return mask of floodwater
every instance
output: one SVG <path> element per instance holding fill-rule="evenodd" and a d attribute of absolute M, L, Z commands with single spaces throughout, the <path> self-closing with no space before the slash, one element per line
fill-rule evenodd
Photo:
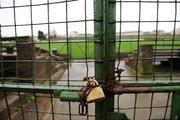
<path fill-rule="evenodd" d="M 166 93 L 155 93 L 153 94 L 123 94 L 118 96 L 117 94 L 115 97 L 115 111 L 125 113 L 128 117 L 128 118 L 132 120 L 135 118 L 135 120 L 145 120 L 152 119 L 161 120 L 165 118 L 169 120 L 170 114 L 171 99 L 172 94 Z M 78 104 L 80 103 L 72 103 L 62 102 L 58 99 L 56 99 L 55 102 L 55 113 L 62 113 L 60 114 L 55 114 L 55 119 L 60 120 L 86 120 L 86 119 L 90 120 L 94 120 L 94 114 L 95 108 L 93 103 L 88 105 L 88 112 L 90 116 L 87 119 L 87 116 L 79 116 L 78 113 Z M 69 68 L 69 72 L 67 69 L 62 79 L 58 84 L 63 85 L 67 85 L 67 81 L 63 81 L 68 79 L 70 80 L 69 84 L 71 85 L 80 84 L 85 84 L 81 81 L 77 80 L 82 80 L 86 75 L 87 71 L 87 67 L 85 63 L 72 63 L 70 67 Z M 120 64 L 120 68 L 124 68 L 124 71 L 121 76 L 122 76 L 121 79 L 124 80 L 134 80 L 136 79 L 135 75 L 130 69 L 125 66 L 125 61 L 121 61 Z M 162 72 L 161 72 L 157 66 L 157 73 L 154 74 L 158 76 L 158 77 L 154 79 L 168 80 L 169 72 L 164 71 L 164 68 Z M 94 76 L 94 63 L 92 62 L 93 63 L 88 63 L 88 75 L 90 76 Z M 180 73 L 175 71 L 175 75 L 174 79 L 180 76 L 175 76 Z M 141 78 L 144 79 L 150 79 L 150 77 L 148 78 Z M 69 73 L 69 78 L 68 76 Z"/>

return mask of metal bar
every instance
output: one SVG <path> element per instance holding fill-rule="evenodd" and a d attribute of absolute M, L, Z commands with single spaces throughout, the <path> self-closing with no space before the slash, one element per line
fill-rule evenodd
<path fill-rule="evenodd" d="M 48 84 L 44 85 L 40 85 L 24 84 L 20 84 L 20 82 L 17 86 L 17 84 L 8 83 L 10 84 L 5 83 L 4 84 L 0 84 L 0 90 L 3 91 L 10 91 L 25 92 L 29 92 L 33 93 L 31 92 L 38 93 L 53 93 L 57 91 L 76 91 L 80 90 L 81 86 L 77 87 L 79 86 L 75 87 L 59 86 L 55 85 L 57 86 L 54 85 L 50 86 Z"/>
<path fill-rule="evenodd" d="M 33 25 L 32 26 L 33 22 L 33 15 L 32 8 L 33 10 L 32 5 L 32 0 L 30 0 L 30 11 L 31 25 L 31 34 L 32 38 L 31 45 L 32 43 L 31 47 L 32 46 L 35 44 L 34 37 L 33 38 L 34 34 Z M 32 62 L 32 69 L 31 67 L 32 71 L 32 80 L 33 82 L 32 83 L 34 86 L 35 82 L 35 59 L 33 59 L 29 62 Z M 38 110 L 37 100 L 36 93 L 33 93 L 35 102 L 35 106 L 36 118 L 39 119 L 39 115 Z M 32 52 L 35 53 L 35 49 L 34 48 Z"/>
<path fill-rule="evenodd" d="M 105 71 L 105 84 L 112 83 L 115 76 L 115 48 L 116 30 L 116 26 L 115 22 L 116 18 L 116 5 L 115 0 L 106 0 L 106 2 L 104 4 L 104 12 L 103 10 L 104 16 L 104 38 L 104 43 L 105 49 L 104 47 L 105 55 L 104 61 Z M 110 120 L 111 119 L 107 118 L 107 113 L 110 112 L 114 112 L 114 95 L 110 93 L 106 93 L 105 108 L 105 118 L 106 120 Z"/>
<path fill-rule="evenodd" d="M 179 113 L 180 107 L 179 108 L 180 104 L 180 100 L 179 102 L 180 98 L 180 94 L 178 93 L 174 93 L 173 95 L 172 102 L 171 117 L 172 120 L 174 120 L 172 119 L 176 120 L 180 119 L 180 111 Z M 175 44 L 176 27 L 177 21 L 176 23 L 177 17 L 177 0 L 175 0 L 174 7 L 175 12 L 174 19 L 173 34 L 171 50 L 171 58 L 173 57 L 174 48 Z M 173 80 L 173 70 L 174 72 L 173 65 L 173 59 L 171 59 L 170 63 L 170 70 L 171 80 Z M 168 112 L 165 112 L 165 114 L 166 113 Z M 167 111 L 167 109 L 165 110 Z M 165 115 L 166 118 L 166 114 Z"/>
<path fill-rule="evenodd" d="M 143 20 L 139 21 L 135 20 L 130 21 L 126 20 L 121 20 L 123 21 L 116 21 L 116 23 L 122 22 L 123 23 L 135 23 L 139 22 L 144 23 L 155 23 L 158 21 L 154 20 L 149 21 L 147 20 Z M 73 21 L 68 21 L 68 23 L 74 23 L 85 22 L 85 20 L 71 20 Z M 173 23 L 175 21 L 172 20 L 160 20 L 157 22 L 165 23 L 169 23 L 169 22 Z M 50 25 L 53 24 L 51 25 L 55 24 L 59 24 L 66 23 L 66 21 L 60 21 L 58 22 L 49 22 Z M 46 25 L 49 23 L 45 22 L 40 22 L 42 23 L 34 23 L 31 25 L 35 26 L 36 25 Z M 10 25 L 2 25 L 3 29 L 5 27 L 14 27 L 14 25 L 12 24 L 8 24 Z M 31 24 L 18 24 L 15 26 L 30 26 Z M 87 22 L 92 21 L 94 21 L 94 19 L 87 19 Z M 180 21 L 180 20 L 178 20 L 175 22 L 179 23 Z"/>
<path fill-rule="evenodd" d="M 173 59 L 173 54 L 175 46 L 175 40 L 176 30 L 176 26 L 177 22 L 176 24 L 177 16 L 177 2 L 176 4 L 177 0 L 175 0 L 174 7 L 174 12 L 175 10 L 174 15 L 174 19 L 173 32 L 172 38 L 171 49 L 171 53 L 170 57 L 171 55 L 170 59 L 171 57 L 170 64 L 170 70 L 171 80 L 173 80 L 173 70 L 174 72 L 173 65 L 173 61 L 172 57 Z"/>
<path fill-rule="evenodd" d="M 95 49 L 94 53 L 95 58 L 95 76 L 97 81 L 101 81 L 102 83 L 104 71 L 104 67 L 102 62 L 96 62 L 97 61 L 102 61 L 103 59 L 103 15 L 102 11 L 103 13 L 103 8 L 102 6 L 103 0 L 94 0 L 94 29 Z M 102 120 L 101 119 L 103 120 L 103 114 L 104 114 L 103 111 L 104 107 L 103 102 L 99 102 L 95 103 L 95 112 L 96 118 L 94 119 L 98 120 Z"/>
<path fill-rule="evenodd" d="M 167 98 L 165 110 L 164 117 L 164 119 L 166 119 L 169 106 L 169 103 L 171 99 L 170 95 L 171 97 L 171 93 L 168 93 Z"/>
<path fill-rule="evenodd" d="M 81 86 L 69 86 L 71 87 L 64 86 L 60 86 L 54 85 L 50 86 L 46 85 L 41 85 L 23 84 L 11 84 L 3 83 L 5 84 L 0 84 L 0 90 L 3 91 L 9 91 L 22 92 L 26 92 L 43 93 L 53 93 L 54 95 L 59 97 L 59 96 L 62 91 L 66 91 L 71 93 L 72 92 L 77 92 L 83 87 Z M 152 93 L 157 92 L 155 93 L 162 92 L 180 92 L 180 86 L 178 85 L 170 86 L 172 85 L 160 86 L 124 86 L 120 84 L 112 84 L 114 85 L 109 85 L 103 86 L 104 90 L 108 92 L 109 93 L 118 94 L 135 93 Z"/>
<path fill-rule="evenodd" d="M 17 23 L 16 17 L 17 19 L 16 13 L 15 0 L 13 0 L 13 11 L 14 25 L 14 29 L 15 35 L 14 33 L 16 44 L 18 43 L 17 34 L 17 25 L 16 27 Z M 19 57 L 17 54 L 16 59 L 16 64 L 15 62 L 16 66 L 16 77 L 17 79 L 20 75 L 19 74 L 20 69 L 19 68 L 20 64 L 19 63 Z M 22 118 L 24 119 L 25 118 L 24 114 L 22 101 L 20 92 L 18 92 L 19 99 L 20 103 L 20 106 L 22 114 Z M 20 80 L 16 79 L 17 81 L 16 85 L 17 84 L 18 86 L 19 81 Z"/>
<path fill-rule="evenodd" d="M 136 87 L 141 86 L 151 86 L 155 87 L 156 86 L 180 86 L 180 82 L 178 80 L 176 81 L 166 80 L 162 81 L 158 80 L 154 81 L 147 80 L 145 81 L 141 80 L 143 81 L 137 80 L 139 81 L 134 81 L 128 80 L 130 81 L 121 81 L 121 84 L 124 86 L 138 86 Z"/>
<path fill-rule="evenodd" d="M 138 49 L 136 56 L 136 63 L 135 67 L 136 71 L 136 81 L 138 81 L 139 77 L 138 75 L 140 71 L 139 71 L 138 67 L 139 69 L 139 65 L 140 51 L 140 36 L 141 22 L 140 23 L 141 17 L 141 8 L 142 10 L 141 5 L 141 0 L 139 0 L 139 4 L 138 9 L 139 7 L 138 18 L 138 29 L 137 44 L 137 51 Z M 134 110 L 133 119 L 134 120 L 135 120 L 136 114 L 137 100 L 137 94 L 135 94 Z"/>
<path fill-rule="evenodd" d="M 71 20 L 73 21 L 68 20 L 68 23 L 76 23 L 85 22 L 85 20 Z M 49 22 L 50 25 L 57 24 L 62 24 L 67 22 L 65 21 L 60 21 L 58 22 Z M 42 23 L 38 22 L 40 23 L 34 23 L 31 25 L 35 26 L 36 25 L 46 25 L 49 23 L 45 22 L 40 22 Z M 2 25 L 3 29 L 5 27 L 13 27 L 16 25 L 12 24 L 7 24 L 9 25 Z M 17 24 L 16 26 L 18 27 L 19 26 L 30 26 L 31 24 Z M 87 19 L 87 23 L 89 21 L 94 21 L 94 19 Z M 178 21 L 177 20 L 177 22 L 178 22 Z M 179 22 L 180 22 L 180 21 L 179 20 Z"/>
<path fill-rule="evenodd" d="M 89 49 L 88 45 L 89 47 L 88 43 L 87 30 L 88 26 L 87 28 L 87 0 L 85 0 L 84 3 L 84 9 L 85 23 L 84 22 L 85 28 L 85 37 L 84 35 L 85 39 L 85 44 L 84 42 L 85 46 L 84 44 L 85 48 L 84 47 L 85 51 L 84 49 L 85 53 L 85 57 L 84 55 L 85 58 L 86 70 L 86 77 L 90 76 L 89 75 L 89 68 L 87 60 L 89 57 L 89 52 L 88 54 Z M 87 118 L 86 116 L 87 120 L 89 120 L 89 110 L 88 110 L 87 111 Z M 88 106 L 87 104 L 87 110 L 88 108 Z"/>
<path fill-rule="evenodd" d="M 140 1 L 137 0 L 126 0 L 120 1 L 122 0 L 118 0 L 115 2 L 129 3 L 136 3 Z M 67 0 L 64 0 L 60 1 L 56 1 L 48 3 L 51 5 L 54 4 L 58 4 L 65 3 L 66 1 Z M 168 0 L 167 1 L 163 0 L 164 1 L 159 1 L 159 3 L 176 3 L 174 2 L 179 3 L 180 3 L 180 1 L 176 1 Z M 149 0 L 148 1 L 144 0 L 140 2 L 145 3 L 157 3 L 157 1 Z M 47 5 L 47 3 L 36 3 L 38 4 L 34 4 L 31 6 L 38 6 Z M 28 5 L 18 5 L 14 6 L 17 8 L 24 7 L 29 7 L 30 5 L 26 4 Z M 11 6 L 1 6 L 0 9 L 6 9 L 14 7 L 10 5 Z M 80 0 L 68 0 L 67 2 L 75 2 Z"/>
<path fill-rule="evenodd" d="M 156 86 L 152 87 L 124 87 L 121 85 L 114 85 L 112 86 L 107 88 L 106 91 L 110 92 L 112 94 L 120 94 L 135 93 L 156 93 L 154 92 L 158 93 L 171 92 L 180 92 L 180 86 L 162 86 L 154 87 Z"/>
<path fill-rule="evenodd" d="M 64 0 L 62 1 L 56 1 L 52 2 L 52 1 L 48 3 L 38 3 L 31 5 L 33 6 L 41 6 L 49 4 L 50 5 L 55 4 L 59 4 L 69 2 L 75 2 L 80 0 Z M 29 7 L 30 5 L 26 4 L 28 5 L 15 5 L 16 8 L 21 7 Z M 8 6 L 0 7 L 0 9 L 4 9 L 13 8 L 13 6 L 9 5 L 11 6 Z"/>
<path fill-rule="evenodd" d="M 98 80 L 100 82 L 106 83 L 111 82 L 114 77 L 115 59 L 114 61 L 115 43 L 115 1 L 113 0 L 97 0 L 94 2 L 95 10 L 94 17 L 95 21 L 94 25 L 95 37 L 95 60 L 103 60 L 103 62 L 95 62 L 95 72 L 96 80 Z M 95 108 L 96 120 L 105 120 L 106 118 L 106 112 L 113 112 L 114 106 L 114 95 L 113 95 L 106 93 L 106 100 L 102 102 L 98 102 L 95 104 L 96 110 Z M 112 59 L 114 60 L 109 60 Z"/>
<path fill-rule="evenodd" d="M 157 49 L 158 37 L 158 31 L 159 21 L 158 23 L 159 17 L 159 0 L 157 0 L 156 6 L 157 4 L 156 11 L 157 11 L 156 14 L 156 21 L 157 19 L 156 26 L 155 41 L 154 49 L 153 56 L 154 54 L 153 62 L 154 66 L 155 64 L 155 63 L 158 58 L 156 58 Z M 148 119 L 150 120 L 152 115 L 152 110 L 154 109 L 152 109 L 154 97 L 154 95 L 152 92 L 151 99 L 150 110 L 149 114 L 149 118 Z M 152 68 L 153 72 L 152 75 L 153 73 L 153 81 L 155 81 L 156 74 L 155 70 L 156 72 L 156 67 L 154 67 Z"/>
<path fill-rule="evenodd" d="M 6 105 L 8 113 L 8 119 L 11 120 L 12 120 L 11 116 L 10 109 L 8 102 L 7 93 L 5 92 L 3 92 L 4 94 Z"/>
<path fill-rule="evenodd" d="M 137 0 L 122 0 L 124 1 L 117 0 L 116 2 L 130 3 L 136 3 L 140 1 Z M 157 3 L 157 1 L 147 0 L 144 0 L 140 2 L 144 3 Z M 158 2 L 161 3 L 175 3 L 175 1 L 166 0 L 168 1 L 163 0 Z M 179 3 L 179 1 L 176 2 Z"/>
<path fill-rule="evenodd" d="M 105 0 L 103 11 L 104 23 L 104 33 L 103 31 L 104 39 L 104 57 L 105 57 L 104 60 L 105 71 L 104 76 L 105 84 L 108 84 L 113 82 L 114 81 L 115 69 L 115 48 L 116 30 L 115 24 L 116 16 L 116 5 L 115 0 Z M 107 93 L 106 92 L 105 109 L 106 109 L 105 114 L 107 115 L 107 112 L 114 112 L 114 95 Z M 106 115 L 106 118 L 104 119 L 108 119 Z"/>
<path fill-rule="evenodd" d="M 180 111 L 179 113 L 180 109 L 180 101 L 179 103 L 180 99 L 180 94 L 178 93 L 174 93 L 173 95 L 172 102 L 171 115 L 171 120 L 179 120 L 180 118 Z"/>
<path fill-rule="evenodd" d="M 118 84 L 125 86 L 123 87 L 149 87 L 153 86 L 151 87 L 162 86 L 180 86 L 180 81 L 176 80 L 178 81 L 169 81 L 171 80 L 167 81 L 169 80 L 159 81 L 161 80 L 153 81 L 147 80 L 145 81 L 141 80 L 143 81 L 138 80 L 140 81 L 134 81 L 128 80 L 130 81 L 120 81 L 122 82 Z M 38 84 L 33 85 L 31 84 L 20 83 L 18 86 L 13 86 L 16 84 L 14 83 L 15 84 L 11 83 L 3 83 L 5 84 L 0 84 L 0 88 L 11 86 L 15 88 L 21 87 L 19 88 L 23 87 L 22 86 L 27 88 L 31 88 L 36 90 L 36 88 L 38 88 L 42 86 L 45 86 L 41 88 L 44 89 L 42 88 L 46 89 L 49 87 L 50 88 L 48 85 L 49 84 L 42 84 L 44 85 Z M 61 88 L 65 88 L 68 86 L 64 85 L 65 86 L 61 85 L 51 85 L 54 86 L 50 89 L 55 90 L 60 87 Z M 78 85 L 71 86 L 73 85 L 69 86 L 73 88 L 76 87 L 74 88 L 79 88 L 83 87 L 81 83 L 81 85 L 76 84 Z M 83 80 L 78 80 L 81 81 Z"/>

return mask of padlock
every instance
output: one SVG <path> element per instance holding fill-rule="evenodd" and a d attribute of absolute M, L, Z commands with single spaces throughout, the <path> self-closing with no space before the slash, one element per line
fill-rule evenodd
<path fill-rule="evenodd" d="M 86 91 L 87 98 L 86 96 L 87 102 L 88 103 L 89 103 L 101 101 L 105 99 L 105 95 L 103 91 L 101 86 L 99 84 L 95 79 L 91 79 L 91 78 L 87 81 L 88 83 L 86 84 L 88 84 L 92 87 L 88 87 L 90 88 Z"/>

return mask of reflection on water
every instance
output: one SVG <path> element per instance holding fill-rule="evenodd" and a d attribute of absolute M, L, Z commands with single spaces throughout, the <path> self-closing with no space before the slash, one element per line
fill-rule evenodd
<path fill-rule="evenodd" d="M 91 62 L 89 64 L 88 62 L 88 67 L 87 69 L 86 63 L 71 63 L 70 68 L 69 66 L 69 70 L 65 70 L 67 71 L 65 72 L 63 77 L 59 83 L 59 84 L 63 85 L 61 84 L 67 84 L 67 80 L 69 79 L 70 81 L 70 83 L 74 84 L 75 81 L 79 83 L 78 81 L 83 79 L 86 75 L 87 71 L 88 73 L 88 76 L 94 76 L 94 64 L 95 63 Z M 122 80 L 135 80 L 135 74 L 125 66 L 125 62 L 123 60 L 122 62 L 121 60 L 120 65 L 119 67 L 123 69 L 124 69 L 124 71 L 121 76 Z M 63 81 L 66 80 L 66 82 Z M 68 77 L 69 74 L 69 78 Z M 117 65 L 117 62 L 116 63 Z M 88 71 L 87 70 L 88 68 Z"/>
<path fill-rule="evenodd" d="M 154 68 L 154 73 L 152 75 L 148 75 L 144 76 L 140 75 L 136 76 L 136 73 L 132 70 L 128 68 L 125 64 L 125 61 L 120 61 L 120 66 L 118 67 L 124 69 L 124 73 L 123 71 L 121 75 L 121 80 L 131 80 L 133 81 L 137 79 L 140 80 L 169 80 L 173 79 L 174 80 L 178 80 L 180 76 L 180 70 L 175 70 L 171 71 L 170 67 L 169 67 L 158 65 L 155 67 Z M 75 63 L 71 63 L 71 64 L 68 71 L 67 69 L 63 77 L 60 82 L 62 84 L 67 84 L 67 81 L 69 79 L 71 81 L 70 84 L 74 84 L 75 81 L 79 83 L 77 84 L 81 83 L 80 79 L 81 81 L 86 75 L 88 71 L 88 76 L 94 76 L 94 63 L 92 62 L 88 63 L 88 66 L 86 66 L 86 63 L 79 63 L 73 62 Z M 118 63 L 119 62 L 116 62 L 116 67 Z M 64 82 L 65 80 L 66 82 Z"/>
<path fill-rule="evenodd" d="M 89 63 L 88 64 L 88 68 L 86 64 L 87 63 L 82 62 L 84 63 L 79 63 L 73 62 L 75 63 L 71 63 L 70 67 L 69 65 L 69 70 L 67 69 L 64 74 L 61 80 L 58 84 L 63 85 L 67 85 L 68 83 L 68 79 L 70 84 L 70 85 L 81 84 L 82 84 L 82 81 L 84 77 L 86 77 L 87 72 L 88 74 L 88 76 L 94 76 L 94 64 L 93 62 Z"/>
<path fill-rule="evenodd" d="M 169 119 L 170 113 L 170 107 L 168 107 L 167 108 L 167 114 L 166 111 L 166 107 L 168 103 L 168 106 L 172 105 L 171 104 L 171 97 L 172 95 L 170 93 L 170 99 L 168 102 L 168 93 L 156 93 L 154 94 L 140 94 L 134 95 L 136 94 L 125 94 L 119 95 L 119 101 L 117 94 L 115 97 L 115 111 L 125 112 L 129 119 L 133 119 L 134 115 L 136 119 L 137 120 L 145 120 L 149 119 L 150 116 L 151 118 L 152 119 L 164 119 L 164 115 L 167 119 Z M 67 81 L 62 81 L 69 79 L 70 81 L 70 85 L 81 84 L 83 84 L 81 80 L 86 76 L 87 71 L 87 67 L 85 63 L 72 63 L 68 70 L 66 71 L 63 78 L 58 84 L 62 85 L 66 84 L 67 86 Z M 149 80 L 157 79 L 158 80 L 170 80 L 171 76 L 171 73 L 169 69 L 165 69 L 164 67 L 160 66 L 156 66 L 154 70 L 157 72 L 153 73 L 154 77 L 150 76 L 146 77 L 138 77 L 138 79 L 144 80 L 148 79 Z M 121 80 L 136 80 L 136 74 L 130 70 L 130 69 L 125 66 L 125 61 L 121 61 L 120 64 L 120 68 L 121 68 L 125 69 L 121 76 Z M 92 62 L 93 63 L 88 63 L 88 75 L 90 76 L 94 76 L 94 63 Z M 69 111 L 67 103 L 63 103 L 58 100 L 56 105 L 67 109 L 63 109 L 63 110 L 66 114 Z M 77 114 L 78 104 L 79 103 L 71 103 L 72 111 L 72 113 Z M 172 78 L 177 80 L 179 77 L 180 70 L 175 70 L 177 71 L 173 71 L 173 73 Z M 91 115 L 94 115 L 94 104 L 90 104 L 89 106 L 89 110 Z M 71 118 L 75 120 L 78 119 L 86 119 L 86 117 L 75 117 L 77 118 Z M 68 114 L 65 118 L 64 116 L 63 119 L 65 119 L 69 120 Z M 152 102 L 152 109 L 150 109 L 151 105 Z M 134 111 L 135 106 L 136 107 L 136 111 Z M 94 117 L 93 117 L 89 119 L 94 119 Z M 58 109 L 58 110 L 62 112 L 63 111 Z M 117 66 L 117 61 L 116 64 Z M 150 115 L 151 112 L 151 117 Z M 166 116 L 165 115 L 165 114 L 166 112 Z"/>

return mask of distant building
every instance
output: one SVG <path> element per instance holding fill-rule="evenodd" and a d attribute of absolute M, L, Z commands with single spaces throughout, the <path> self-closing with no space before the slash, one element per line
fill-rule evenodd
<path fill-rule="evenodd" d="M 175 35 L 180 35 L 180 28 L 177 28 L 175 31 Z M 170 34 L 173 35 L 174 33 L 174 31 L 171 31 Z"/>
<path fill-rule="evenodd" d="M 143 35 L 152 35 L 152 32 L 148 31 L 144 32 L 143 31 Z"/>
<path fill-rule="evenodd" d="M 73 31 L 69 33 L 69 37 L 72 38 L 81 39 L 85 39 L 86 36 L 88 40 L 89 39 L 92 39 L 94 35 L 92 34 L 88 34 L 90 33 L 85 34 L 84 33 L 82 34 L 77 32 L 77 31 Z"/>
<path fill-rule="evenodd" d="M 76 38 L 74 37 L 78 37 L 78 32 L 76 31 L 72 31 L 69 33 L 69 37 Z"/>
<path fill-rule="evenodd" d="M 144 33 L 141 31 L 137 32 L 139 31 L 126 31 L 124 32 L 119 33 L 117 34 L 126 35 L 139 35 L 137 34 L 141 35 Z"/>
<path fill-rule="evenodd" d="M 153 30 L 152 33 L 152 35 L 157 35 L 155 34 L 162 35 L 166 35 L 167 33 L 163 30 Z"/>
<path fill-rule="evenodd" d="M 180 35 L 180 28 L 176 29 L 175 33 L 176 35 Z"/>
<path fill-rule="evenodd" d="M 85 34 L 78 34 L 78 36 L 76 37 L 81 38 L 86 38 L 84 37 L 90 38 L 94 36 L 93 34 L 88 34 L 88 32 L 85 36 Z"/>

